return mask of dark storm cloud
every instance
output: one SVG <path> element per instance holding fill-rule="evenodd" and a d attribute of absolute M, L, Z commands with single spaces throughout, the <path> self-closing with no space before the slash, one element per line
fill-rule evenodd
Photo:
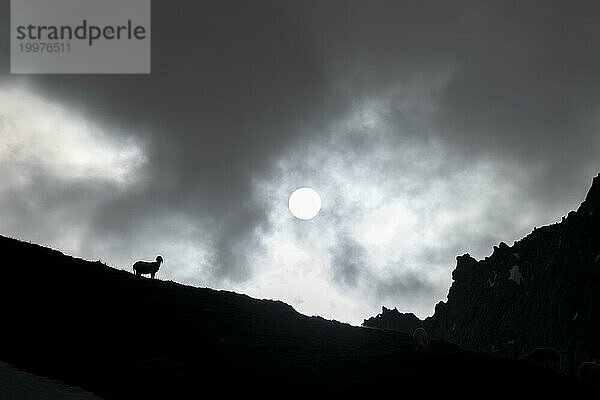
<path fill-rule="evenodd" d="M 336 283 L 352 287 L 356 286 L 362 270 L 368 262 L 363 249 L 355 240 L 346 236 L 340 238 L 339 235 L 336 244 L 331 253 L 332 259 L 331 264 L 332 278 Z"/>
<path fill-rule="evenodd" d="M 410 297 L 417 296 L 423 299 L 434 294 L 437 288 L 430 282 L 425 281 L 421 278 L 415 275 L 405 275 L 403 276 L 399 276 L 393 279 L 377 281 L 374 291 L 378 296 L 381 301 L 388 301 L 397 299 L 399 293 L 404 297 Z"/>
<path fill-rule="evenodd" d="M 508 160 L 522 176 L 524 198 L 557 211 L 572 205 L 573 193 L 583 191 L 598 165 L 599 145 L 597 130 L 600 97 L 600 7 L 597 2 L 368 1 L 247 1 L 152 1 L 152 75 L 29 76 L 36 90 L 107 126 L 116 126 L 147 141 L 147 186 L 134 192 L 117 195 L 101 204 L 90 227 L 89 238 L 116 237 L 130 240 L 148 219 L 158 219 L 176 210 L 193 223 L 204 225 L 213 236 L 215 277 L 237 281 L 248 279 L 252 273 L 246 266 L 248 252 L 261 249 L 254 232 L 270 229 L 264 217 L 266 211 L 252 199 L 253 178 L 267 174 L 284 149 L 307 144 L 326 131 L 324 127 L 360 99 L 388 96 L 391 87 L 402 93 L 402 87 L 444 76 L 435 92 L 429 121 L 413 120 L 407 129 L 398 130 L 399 140 L 410 134 L 418 141 L 434 137 L 443 139 L 459 164 L 483 158 Z M 349 243 L 333 251 L 334 273 L 346 285 L 354 285 L 359 276 L 360 248 Z M 425 287 L 417 280 L 407 280 L 375 289 L 384 297 L 391 291 Z M 8 55 L 8 2 L 3 2 L 0 49 Z M 390 121 L 406 127 L 412 114 L 399 112 L 387 116 Z M 10 81 L 7 57 L 2 61 L 3 81 Z M 347 147 L 361 146 L 355 134 L 349 136 L 354 142 Z"/>
<path fill-rule="evenodd" d="M 89 181 L 83 182 L 61 181 L 44 173 L 38 172 L 29 178 L 29 184 L 22 190 L 13 193 L 9 192 L 4 194 L 0 201 L 0 207 L 10 208 L 9 218 L 4 218 L 3 223 L 7 230 L 21 233 L 22 238 L 41 244 L 53 244 L 48 238 L 54 238 L 59 237 L 68 241 L 70 236 L 76 236 L 82 222 L 82 215 L 86 215 L 90 210 L 90 200 L 102 195 L 103 191 L 112 190 L 111 186 L 101 181 Z M 40 214 L 39 209 L 44 209 L 46 213 Z M 64 208 L 64 204 L 69 204 L 68 208 Z"/>
<path fill-rule="evenodd" d="M 598 155 L 598 113 L 600 109 L 600 78 L 596 71 L 600 68 L 600 29 L 597 7 L 584 7 L 582 3 L 535 4 L 530 2 L 519 6 L 501 3 L 487 12 L 475 27 L 481 35 L 470 35 L 470 45 L 478 51 L 468 53 L 456 75 L 442 94 L 439 122 L 446 134 L 467 148 L 512 158 L 538 176 L 536 190 L 540 199 L 563 200 L 560 195 L 574 191 L 589 179 L 591 171 L 588 162 Z M 537 167 L 542 171 L 531 171 Z"/>
<path fill-rule="evenodd" d="M 449 79 L 439 90 L 431 134 L 439 135 L 458 151 L 469 157 L 494 157 L 514 160 L 532 179 L 533 186 L 528 188 L 532 197 L 548 206 L 569 201 L 569 194 L 586 186 L 598 165 L 589 161 L 598 156 L 600 144 L 597 133 L 600 101 L 600 28 L 599 5 L 595 2 L 453 2 L 399 2 L 358 4 L 347 12 L 342 20 L 343 34 L 349 35 L 341 46 L 327 48 L 340 56 L 331 63 L 336 66 L 336 74 L 356 96 L 373 95 L 391 85 L 445 71 L 449 71 Z M 334 23 L 330 32 L 334 32 L 339 28 Z"/>
<path fill-rule="evenodd" d="M 373 271 L 365 268 L 369 263 L 369 259 L 364 249 L 358 242 L 347 235 L 341 234 L 337 239 L 335 247 L 331 251 L 332 260 L 330 266 L 332 274 L 331 278 L 333 282 L 344 287 L 363 290 L 368 293 L 377 306 L 383 301 L 395 301 L 399 298 L 408 298 L 416 296 L 424 298 L 435 293 L 437 289 L 436 284 L 414 273 L 408 272 L 389 277 L 376 276 Z M 397 270 L 402 270 L 402 267 L 398 266 Z"/>

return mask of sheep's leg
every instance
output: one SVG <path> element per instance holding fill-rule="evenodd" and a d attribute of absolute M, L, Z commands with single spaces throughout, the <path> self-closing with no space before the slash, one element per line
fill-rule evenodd
<path fill-rule="evenodd" d="M 153 271 L 151 274 L 151 279 L 154 279 L 155 275 L 155 274 Z"/>

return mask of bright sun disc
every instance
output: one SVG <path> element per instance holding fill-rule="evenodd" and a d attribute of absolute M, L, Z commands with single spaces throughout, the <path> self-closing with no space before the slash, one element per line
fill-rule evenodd
<path fill-rule="evenodd" d="M 315 217 L 319 212 L 321 208 L 321 199 L 319 194 L 314 189 L 307 187 L 301 187 L 297 189 L 290 195 L 288 204 L 290 212 L 297 218 L 303 220 L 309 220 Z"/>

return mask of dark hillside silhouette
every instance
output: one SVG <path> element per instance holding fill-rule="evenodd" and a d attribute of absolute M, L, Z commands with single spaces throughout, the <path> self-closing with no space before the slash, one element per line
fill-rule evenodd
<path fill-rule="evenodd" d="M 428 393 L 437 392 L 480 395 L 492 390 L 496 393 L 555 393 L 564 391 L 578 396 L 590 388 L 579 385 L 574 378 L 559 375 L 522 362 L 466 352 L 453 345 L 432 340 L 427 347 L 416 351 L 412 336 L 396 332 L 362 328 L 302 315 L 283 302 L 258 300 L 235 293 L 190 287 L 171 282 L 137 278 L 131 273 L 114 269 L 100 263 L 80 260 L 49 249 L 0 236 L 1 265 L 0 296 L 2 303 L 2 339 L 0 343 L 0 359 L 27 371 L 76 385 L 106 398 L 202 398 L 212 394 L 287 398 L 303 394 L 336 395 L 381 395 L 390 391 Z"/>

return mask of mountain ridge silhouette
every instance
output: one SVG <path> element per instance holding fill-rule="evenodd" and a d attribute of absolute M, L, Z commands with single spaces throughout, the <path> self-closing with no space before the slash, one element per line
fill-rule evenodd
<path fill-rule="evenodd" d="M 99 262 L 81 260 L 44 247 L 0 236 L 0 252 L 3 256 L 0 301 L 5 305 L 2 316 L 4 337 L 0 344 L 0 359 L 23 370 L 78 386 L 105 398 L 184 398 L 208 394 L 274 397 L 318 394 L 339 396 L 385 394 L 399 389 L 451 392 L 474 394 L 505 381 L 513 382 L 521 391 L 583 393 L 591 390 L 574 379 L 519 362 L 463 351 L 458 346 L 435 340 L 427 351 L 416 352 L 411 336 L 396 332 L 351 326 L 319 317 L 306 317 L 281 301 L 259 300 L 236 293 L 188 286 L 177 283 L 137 277 L 128 272 L 111 268 Z M 495 390 L 510 393 L 513 389 L 506 385 Z"/>

